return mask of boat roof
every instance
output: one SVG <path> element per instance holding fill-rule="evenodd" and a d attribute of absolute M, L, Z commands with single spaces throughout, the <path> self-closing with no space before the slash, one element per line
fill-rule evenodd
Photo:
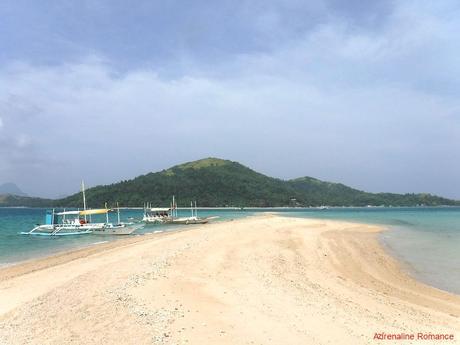
<path fill-rule="evenodd" d="M 157 212 L 170 211 L 170 208 L 151 208 L 150 211 L 153 212 Z"/>
<path fill-rule="evenodd" d="M 64 212 L 59 212 L 55 214 L 59 216 L 66 215 L 79 215 L 81 211 L 62 211 Z"/>
<path fill-rule="evenodd" d="M 80 211 L 79 214 L 80 215 L 84 216 L 85 215 L 105 214 L 111 210 L 109 209 L 91 209 L 89 210 Z"/>

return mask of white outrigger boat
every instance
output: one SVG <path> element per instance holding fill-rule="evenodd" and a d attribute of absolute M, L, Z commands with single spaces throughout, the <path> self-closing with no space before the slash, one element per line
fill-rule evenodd
<path fill-rule="evenodd" d="M 143 225 L 136 225 L 133 223 L 124 223 L 120 222 L 120 218 L 119 207 L 117 207 L 118 215 L 118 224 L 109 223 L 108 212 L 113 211 L 107 208 L 101 209 L 86 209 L 86 202 L 84 184 L 82 181 L 82 187 L 84 210 L 55 212 L 55 210 L 48 210 L 45 219 L 45 224 L 37 226 L 28 232 L 21 232 L 22 235 L 27 235 L 57 236 L 91 234 L 108 235 L 129 235 L 138 229 Z M 91 215 L 101 215 L 106 214 L 106 222 L 91 223 Z"/>
<path fill-rule="evenodd" d="M 147 204 L 145 205 L 144 206 L 144 213 L 142 221 L 149 224 L 162 223 L 170 223 L 172 219 L 171 212 L 171 208 L 152 208 L 151 205 Z"/>
<path fill-rule="evenodd" d="M 124 223 L 120 221 L 120 213 L 118 203 L 117 204 L 117 220 L 118 220 L 117 224 L 109 223 L 108 218 L 108 213 L 110 210 L 106 213 L 106 223 L 101 227 L 97 227 L 90 233 L 97 235 L 129 235 L 135 231 L 143 226 L 143 224 L 128 223 Z"/>
<path fill-rule="evenodd" d="M 45 224 L 37 226 L 28 232 L 21 232 L 22 235 L 27 235 L 57 236 L 91 234 L 102 235 L 128 235 L 139 229 L 142 225 L 131 223 L 121 223 L 120 220 L 117 224 L 109 223 L 108 220 L 108 213 L 112 210 L 108 209 L 95 209 L 79 211 L 69 211 L 57 212 L 53 209 L 46 212 Z M 107 221 L 103 222 L 93 223 L 87 219 L 87 216 L 97 215 L 99 214 L 105 214 Z M 68 218 L 73 216 L 73 219 Z"/>
<path fill-rule="evenodd" d="M 177 209 L 177 205 L 175 202 L 175 198 L 173 195 L 172 210 L 172 218 L 170 222 L 172 224 L 182 225 L 205 224 L 209 222 L 209 221 L 219 217 L 199 217 L 198 215 L 197 208 L 197 204 L 195 200 L 194 206 L 192 201 L 190 204 L 191 216 L 189 217 L 178 217 Z"/>
<path fill-rule="evenodd" d="M 28 232 L 21 232 L 21 234 L 28 235 L 59 236 L 88 234 L 96 229 L 104 227 L 105 223 L 92 223 L 88 221 L 86 217 L 95 214 L 99 214 L 109 211 L 107 210 L 94 210 L 70 211 L 56 212 L 54 210 L 48 210 L 45 217 L 45 224 L 37 226 Z M 84 215 L 84 218 L 80 217 Z"/>
<path fill-rule="evenodd" d="M 208 223 L 210 219 L 208 218 L 202 218 L 194 216 L 190 217 L 181 217 L 173 219 L 171 223 L 174 224 L 188 225 L 197 224 L 204 224 Z"/>
<path fill-rule="evenodd" d="M 217 217 L 205 217 L 207 218 L 198 217 L 197 210 L 196 202 L 195 200 L 195 204 L 193 208 L 193 203 L 190 204 L 191 216 L 189 217 L 177 217 L 177 208 L 174 209 L 176 209 L 176 213 L 173 217 L 171 223 L 174 224 L 190 225 L 195 224 L 205 224 L 207 223 L 212 219 Z"/>
<path fill-rule="evenodd" d="M 204 218 L 198 217 L 197 212 L 196 201 L 195 203 L 195 207 L 193 207 L 193 203 L 191 203 L 191 209 L 192 215 L 189 217 L 178 217 L 177 209 L 177 205 L 175 201 L 174 195 L 170 208 L 151 208 L 151 205 L 149 204 L 144 205 L 144 212 L 143 221 L 146 223 L 155 224 L 153 223 L 166 224 L 190 225 L 193 224 L 204 224 L 217 217 L 210 217 Z"/>

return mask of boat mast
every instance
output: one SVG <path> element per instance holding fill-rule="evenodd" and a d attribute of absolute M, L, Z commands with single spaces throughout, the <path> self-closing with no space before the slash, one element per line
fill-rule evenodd
<path fill-rule="evenodd" d="M 195 217 L 197 217 L 198 219 L 197 212 L 197 203 L 195 199 Z"/>
<path fill-rule="evenodd" d="M 84 211 L 86 211 L 86 201 L 85 190 L 84 181 L 82 180 L 81 186 L 82 190 L 83 200 Z M 84 217 L 86 223 L 87 220 L 86 213 Z"/>
<path fill-rule="evenodd" d="M 121 224 L 120 219 L 120 213 L 119 204 L 117 201 L 117 213 L 118 221 L 118 225 Z"/>
<path fill-rule="evenodd" d="M 107 202 L 105 203 L 106 215 L 106 224 L 110 223 L 109 222 L 109 216 L 107 210 Z"/>
<path fill-rule="evenodd" d="M 175 212 L 176 208 L 175 201 L 175 197 L 173 194 L 172 207 L 172 211 L 173 217 L 177 217 L 177 212 Z"/>

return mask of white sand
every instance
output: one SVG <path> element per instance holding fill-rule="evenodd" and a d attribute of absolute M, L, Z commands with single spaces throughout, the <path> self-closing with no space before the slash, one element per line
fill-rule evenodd
<path fill-rule="evenodd" d="M 421 284 L 402 272 L 398 263 L 384 252 L 376 240 L 377 227 L 341 222 L 284 218 L 276 216 L 260 216 L 236 221 L 186 228 L 190 231 L 151 235 L 119 241 L 0 270 L 0 344 L 231 344 L 443 344 L 460 343 L 460 297 Z M 454 341 L 374 341 L 375 332 L 396 333 L 442 333 L 454 335 Z"/>

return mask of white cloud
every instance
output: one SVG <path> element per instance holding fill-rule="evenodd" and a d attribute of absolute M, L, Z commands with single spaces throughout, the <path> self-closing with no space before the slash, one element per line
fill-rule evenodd
<path fill-rule="evenodd" d="M 447 73 L 459 69 L 455 61 L 443 58 L 440 66 L 438 56 L 456 56 L 456 23 L 443 19 L 448 13 L 432 13 L 425 3 L 418 12 L 407 2 L 395 10 L 385 27 L 377 31 L 353 30 L 347 22 L 335 20 L 285 43 L 271 53 L 241 55 L 234 61 L 211 66 L 188 60 L 183 66 L 184 74 L 167 80 L 157 70 L 141 68 L 121 73 L 112 67 L 108 58 L 102 59 L 93 56 L 78 63 L 69 63 L 56 66 L 35 66 L 24 62 L 0 68 L 0 89 L 8 91 L 0 94 L 0 113 L 8 125 L 9 149 L 2 151 L 3 169 L 29 183 L 26 189 L 42 193 L 48 184 L 36 185 L 37 178 L 57 187 L 68 186 L 71 191 L 82 177 L 91 176 L 90 184 L 105 183 L 166 167 L 174 163 L 212 155 L 239 160 L 272 175 L 283 177 L 309 175 L 349 183 L 365 189 L 399 191 L 420 191 L 452 193 L 452 182 L 460 167 L 451 163 L 459 160 L 457 138 L 460 133 L 459 114 L 460 104 L 455 95 L 420 87 L 449 80 L 457 88 L 457 75 Z M 275 25 L 278 18 L 268 16 L 260 26 Z M 424 176 L 417 183 L 413 175 Z M 445 175 L 440 179 L 438 170 L 443 170 Z"/>

